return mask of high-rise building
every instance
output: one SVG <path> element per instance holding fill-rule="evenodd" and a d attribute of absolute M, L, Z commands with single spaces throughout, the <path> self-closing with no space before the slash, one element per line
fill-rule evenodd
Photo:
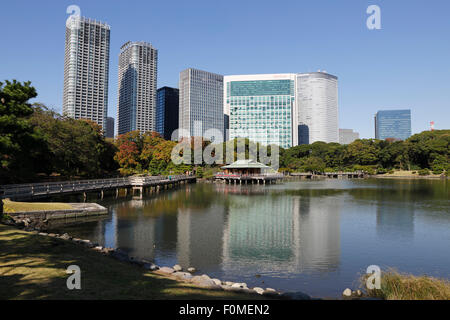
<path fill-rule="evenodd" d="M 359 133 L 357 132 L 355 132 L 351 129 L 339 129 L 339 143 L 345 145 L 350 144 L 356 140 L 360 139 L 359 138 Z"/>
<path fill-rule="evenodd" d="M 375 117 L 375 138 L 382 140 L 390 138 L 400 140 L 404 140 L 408 139 L 411 135 L 411 110 L 407 109 L 408 110 L 384 110 L 378 111 Z"/>
<path fill-rule="evenodd" d="M 156 122 L 156 131 L 161 134 L 162 137 L 167 140 L 172 140 L 172 133 L 178 128 L 179 122 L 179 89 L 165 86 L 157 90 L 157 99 Z M 174 139 L 178 139 L 175 136 Z"/>
<path fill-rule="evenodd" d="M 224 139 L 223 80 L 223 76 L 221 75 L 190 68 L 180 72 L 179 87 L 179 129 L 183 129 L 184 133 L 182 131 L 180 138 L 186 136 L 190 137 L 197 136 L 201 136 L 205 137 L 205 132 L 210 129 L 217 129 L 222 135 L 222 139 Z M 206 137 L 211 138 L 209 135 L 210 131 Z M 220 138 L 214 136 L 215 140 Z"/>
<path fill-rule="evenodd" d="M 287 148 L 296 144 L 294 122 L 297 119 L 293 116 L 295 113 L 295 92 L 294 88 L 295 80 L 295 74 L 262 74 L 258 75 L 237 75 L 224 77 L 224 106 L 225 114 L 229 115 L 229 139 L 242 138 L 248 138 L 252 141 L 261 143 L 265 145 L 276 144 L 282 147 Z"/>
<path fill-rule="evenodd" d="M 224 76 L 224 113 L 229 116 L 229 138 L 245 137 L 255 142 L 259 142 L 263 144 L 276 144 L 285 148 L 302 144 L 309 144 L 317 141 L 330 142 L 339 142 L 338 113 L 338 94 L 337 77 L 324 72 L 304 73 L 245 75 Z"/>
<path fill-rule="evenodd" d="M 114 138 L 114 125 L 115 121 L 114 118 L 110 117 L 107 117 L 106 122 L 106 124 L 105 137 L 110 138 Z"/>
<path fill-rule="evenodd" d="M 109 61 L 110 41 L 110 26 L 105 23 L 87 18 L 71 16 L 66 24 L 65 56 L 64 73 L 63 114 L 74 119 L 88 119 L 94 121 L 105 129 L 106 123 L 108 100 Z"/>
<path fill-rule="evenodd" d="M 298 144 L 310 144 L 318 141 L 322 141 L 328 143 L 335 142 L 339 142 L 338 111 L 338 77 L 322 72 L 314 72 L 310 73 L 298 74 L 296 78 L 296 94 L 298 125 Z"/>
<path fill-rule="evenodd" d="M 144 42 L 126 42 L 121 48 L 119 56 L 118 98 L 117 117 L 117 130 L 119 135 L 131 131 L 138 130 L 142 133 L 149 131 L 156 131 L 156 110 L 157 88 L 157 50 L 151 44 Z"/>

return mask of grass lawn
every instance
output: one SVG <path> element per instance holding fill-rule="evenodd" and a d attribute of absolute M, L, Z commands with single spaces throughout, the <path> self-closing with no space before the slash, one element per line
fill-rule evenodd
<path fill-rule="evenodd" d="M 255 295 L 239 294 L 231 292 L 209 290 L 196 287 L 188 283 L 177 282 L 169 277 L 157 275 L 137 266 L 117 260 L 68 241 L 44 236 L 40 236 L 8 226 L 0 224 L 0 299 L 253 299 L 264 298 Z M 81 270 L 81 290 L 68 290 L 66 284 L 68 275 L 65 271 L 69 265 L 78 265 Z"/>
<path fill-rule="evenodd" d="M 45 203 L 23 202 L 14 202 L 7 199 L 3 199 L 4 208 L 4 212 L 7 213 L 23 212 L 38 211 L 62 210 L 69 209 L 74 209 L 70 204 L 62 203 Z"/>

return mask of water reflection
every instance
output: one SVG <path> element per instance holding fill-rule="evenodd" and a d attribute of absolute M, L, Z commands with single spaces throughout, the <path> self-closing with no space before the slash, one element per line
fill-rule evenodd
<path fill-rule="evenodd" d="M 216 204 L 208 208 L 202 210 L 196 209 L 180 209 L 178 213 L 177 226 L 177 255 L 179 264 L 186 268 L 194 266 L 198 269 L 205 270 L 209 270 L 221 264 L 221 259 L 223 247 L 222 238 L 223 240 L 224 227 L 226 216 L 226 211 L 224 207 Z"/>
<path fill-rule="evenodd" d="M 308 197 L 240 197 L 234 196 L 230 201 L 228 221 L 225 227 L 224 240 L 223 268 L 226 273 L 233 274 L 244 264 L 250 273 L 256 270 L 261 274 L 268 273 L 275 273 L 279 274 L 303 272 L 312 270 L 321 271 L 328 271 L 334 269 L 339 265 L 340 245 L 339 207 L 331 201 L 326 199 L 312 199 Z"/>
<path fill-rule="evenodd" d="M 281 289 L 302 290 L 323 295 L 338 294 L 343 286 L 351 286 L 361 268 L 366 268 L 368 261 L 375 261 L 386 265 L 425 272 L 431 267 L 440 266 L 440 275 L 450 275 L 450 258 L 436 248 L 447 248 L 450 243 L 450 227 L 448 182 L 439 181 L 393 181 L 369 180 L 341 181 L 318 181 L 287 182 L 281 185 L 253 186 L 206 184 L 188 185 L 177 190 L 169 190 L 157 195 L 148 195 L 142 199 L 106 199 L 102 204 L 110 209 L 110 217 L 87 223 L 58 228 L 59 232 L 67 231 L 75 236 L 91 239 L 105 246 L 122 248 L 133 256 L 150 260 L 162 265 L 172 265 L 179 262 L 184 268 L 193 266 L 205 273 L 228 280 L 243 280 L 256 286 L 255 274 L 261 275 L 266 284 Z"/>
<path fill-rule="evenodd" d="M 387 201 L 380 201 L 377 206 L 376 217 L 377 233 L 378 237 L 383 238 L 389 237 L 398 239 L 401 238 L 404 240 L 410 240 L 414 238 L 414 204 L 410 203 L 407 203 L 401 206 L 391 204 Z"/>

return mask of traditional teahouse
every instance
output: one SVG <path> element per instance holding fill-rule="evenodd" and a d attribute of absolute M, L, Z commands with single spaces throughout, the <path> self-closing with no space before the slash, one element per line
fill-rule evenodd
<path fill-rule="evenodd" d="M 275 182 L 279 179 L 282 179 L 282 175 L 275 173 L 273 169 L 270 167 L 251 159 L 246 160 L 239 160 L 231 164 L 227 165 L 221 167 L 222 172 L 216 175 L 214 179 L 224 181 L 227 183 L 237 183 L 242 184 L 242 182 L 247 183 L 253 184 L 255 182 L 265 184 L 267 180 L 270 183 Z"/>

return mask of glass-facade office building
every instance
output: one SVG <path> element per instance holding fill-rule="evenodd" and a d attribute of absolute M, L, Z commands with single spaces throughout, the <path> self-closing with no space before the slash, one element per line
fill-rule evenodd
<path fill-rule="evenodd" d="M 156 131 L 161 134 L 162 137 L 167 140 L 171 140 L 173 131 L 178 130 L 179 118 L 179 89 L 175 88 L 167 87 L 163 87 L 157 90 L 157 98 L 156 121 Z M 173 137 L 175 141 L 178 137 Z"/>
<path fill-rule="evenodd" d="M 378 111 L 375 117 L 375 138 L 382 140 L 390 138 L 400 140 L 404 140 L 408 139 L 411 135 L 411 110 L 408 109 L 404 110 L 386 110 Z"/>
<path fill-rule="evenodd" d="M 327 143 L 339 141 L 338 114 L 338 93 L 337 78 L 324 72 L 304 73 L 276 74 L 242 75 L 225 76 L 224 81 L 225 85 L 224 96 L 224 113 L 229 116 L 229 139 L 244 137 L 262 144 L 277 144 L 283 148 L 287 148 L 301 144 L 310 144 L 320 140 Z"/>
<path fill-rule="evenodd" d="M 224 122 L 223 95 L 223 76 L 221 75 L 196 69 L 190 68 L 180 72 L 179 87 L 179 128 L 183 132 L 179 131 L 180 138 L 185 137 L 204 137 L 219 142 L 224 140 Z M 209 134 L 211 133 L 210 129 L 217 129 L 223 137 L 214 136 L 214 140 Z"/>
<path fill-rule="evenodd" d="M 119 57 L 118 97 L 117 118 L 117 130 L 119 135 L 132 131 L 138 130 L 142 133 L 150 131 L 155 131 L 156 115 L 157 74 L 157 62 L 158 52 L 151 44 L 144 42 L 127 42 L 121 47 Z"/>
<path fill-rule="evenodd" d="M 295 98 L 294 86 L 295 82 L 294 75 L 288 74 L 281 75 L 225 76 L 225 109 L 229 116 L 229 140 L 241 137 L 248 138 L 252 141 L 261 143 L 265 145 L 276 144 L 284 148 L 292 147 L 293 143 L 293 110 Z"/>

